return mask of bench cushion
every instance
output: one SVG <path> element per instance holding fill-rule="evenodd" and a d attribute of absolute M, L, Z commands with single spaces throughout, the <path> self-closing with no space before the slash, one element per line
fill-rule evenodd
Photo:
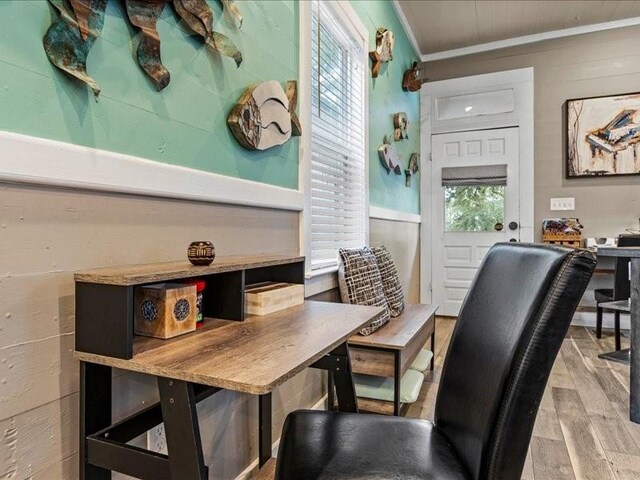
<path fill-rule="evenodd" d="M 358 397 L 368 398 L 378 400 L 392 402 L 394 401 L 394 378 L 389 378 L 358 374 L 354 374 L 353 376 L 356 393 Z M 415 370 L 409 369 L 402 377 L 401 382 L 400 403 L 412 403 L 417 400 L 424 378 L 423 374 Z"/>
<path fill-rule="evenodd" d="M 429 369 L 431 360 L 433 358 L 433 354 L 430 350 L 426 349 L 422 349 L 416 357 L 413 362 L 409 368 L 423 373 L 428 369 Z"/>
<path fill-rule="evenodd" d="M 389 252 L 384 245 L 379 247 L 372 247 L 371 250 L 375 256 L 381 276 L 384 294 L 388 304 L 391 317 L 397 317 L 402 313 L 405 307 L 405 299 L 403 290 L 399 278 L 397 269 Z"/>
<path fill-rule="evenodd" d="M 388 322 L 390 317 L 387 301 L 385 297 L 380 274 L 375 256 L 367 247 L 362 249 L 340 249 L 339 253 L 341 261 L 339 272 L 339 284 L 343 303 L 370 306 L 384 307 L 384 312 L 374 322 L 360 330 L 360 334 L 369 335 Z"/>

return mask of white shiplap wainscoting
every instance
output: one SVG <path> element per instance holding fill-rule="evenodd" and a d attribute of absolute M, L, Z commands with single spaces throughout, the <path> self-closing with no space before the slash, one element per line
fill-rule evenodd
<path fill-rule="evenodd" d="M 0 181 L 78 189 L 200 201 L 297 211 L 301 211 L 303 207 L 303 197 L 300 191 L 248 180 L 158 162 L 128 155 L 46 139 L 28 136 L 0 130 Z"/>

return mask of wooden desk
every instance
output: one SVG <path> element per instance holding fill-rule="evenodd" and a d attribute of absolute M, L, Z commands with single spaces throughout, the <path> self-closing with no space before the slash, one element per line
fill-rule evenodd
<path fill-rule="evenodd" d="M 121 311 L 122 317 L 111 319 L 118 329 L 113 332 L 121 343 L 110 343 L 116 347 L 130 345 L 130 349 L 114 348 L 122 356 L 102 354 L 99 338 L 90 338 L 91 321 L 103 314 L 100 309 L 77 308 L 76 322 L 86 334 L 75 354 L 80 364 L 80 480 L 108 480 L 113 470 L 135 477 L 159 480 L 204 480 L 209 477 L 204 462 L 196 406 L 197 402 L 224 389 L 259 395 L 259 455 L 261 467 L 271 456 L 271 391 L 306 367 L 325 369 L 333 375 L 339 410 L 358 412 L 346 339 L 382 314 L 381 308 L 308 301 L 301 305 L 261 317 L 247 317 L 244 321 L 207 319 L 204 328 L 168 341 L 132 335 L 130 303 L 106 309 L 113 314 Z M 156 376 L 161 401 L 113 425 L 111 420 L 112 371 L 113 367 Z M 301 278 L 299 258 L 270 259 L 265 271 L 252 262 L 250 268 L 259 270 L 214 272 L 207 279 L 213 283 L 239 277 L 240 282 L 230 282 L 229 288 L 244 288 L 244 278 L 279 280 L 284 277 Z M 108 300 L 129 299 L 131 295 L 109 296 L 115 277 L 79 273 L 76 294 L 79 304 L 105 304 L 99 292 L 105 292 Z M 131 440 L 164 421 L 169 455 L 163 455 L 128 445 Z M 135 282 L 170 280 L 176 271 L 169 269 L 156 276 L 152 265 L 140 268 L 152 276 L 136 274 Z M 108 317 L 98 319 L 101 336 L 109 343 Z M 241 307 L 224 310 L 243 313 Z"/>
<path fill-rule="evenodd" d="M 631 264 L 631 279 L 630 344 L 631 348 L 629 353 L 630 361 L 630 420 L 636 423 L 640 423 L 640 356 L 639 352 L 640 344 L 640 247 L 602 247 L 597 250 L 597 256 L 604 256 L 630 258 Z"/>
<path fill-rule="evenodd" d="M 170 377 L 174 379 L 256 395 L 268 393 L 343 343 L 348 338 L 379 315 L 382 309 L 374 307 L 349 306 L 337 303 L 307 301 L 303 304 L 262 317 L 250 317 L 243 322 L 212 319 L 205 319 L 205 326 L 195 332 L 168 340 L 145 337 L 134 337 L 134 357 L 129 360 L 78 352 L 74 355 L 79 360 L 157 376 Z"/>

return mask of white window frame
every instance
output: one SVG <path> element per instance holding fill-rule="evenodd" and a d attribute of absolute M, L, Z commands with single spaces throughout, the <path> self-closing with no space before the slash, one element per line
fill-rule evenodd
<path fill-rule="evenodd" d="M 299 183 L 304 199 L 304 208 L 300 215 L 300 245 L 301 255 L 307 256 L 306 269 L 306 279 L 313 279 L 307 286 L 307 296 L 337 287 L 335 275 L 329 276 L 337 271 L 337 266 L 311 272 L 310 260 L 311 248 L 311 120 L 311 92 L 312 79 L 311 72 L 311 37 L 312 1 L 302 1 L 298 3 L 300 11 L 300 61 L 299 86 L 299 116 L 303 129 L 300 145 Z M 352 35 L 362 40 L 363 63 L 365 67 L 363 116 L 364 122 L 365 180 L 365 210 L 364 214 L 365 242 L 369 243 L 369 73 L 368 44 L 369 32 L 349 2 L 342 0 L 322 0 L 323 5 L 328 6 L 344 25 L 350 26 Z"/>

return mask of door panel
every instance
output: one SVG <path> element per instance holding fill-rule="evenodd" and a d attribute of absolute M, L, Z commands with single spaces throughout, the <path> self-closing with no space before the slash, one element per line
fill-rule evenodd
<path fill-rule="evenodd" d="M 510 230 L 508 226 L 510 222 L 520 223 L 519 210 L 518 128 L 463 132 L 437 135 L 432 135 L 432 192 L 433 246 L 432 250 L 433 278 L 433 302 L 441 306 L 440 312 L 444 315 L 456 316 L 479 266 L 491 246 L 498 242 L 506 242 L 513 238 L 519 241 L 519 229 Z M 503 172 L 494 177 L 490 176 L 492 171 Z M 443 187 L 443 167 L 447 172 Z M 503 228 L 497 232 L 495 228 L 499 222 Z M 506 181 L 504 175 L 506 165 Z"/>

